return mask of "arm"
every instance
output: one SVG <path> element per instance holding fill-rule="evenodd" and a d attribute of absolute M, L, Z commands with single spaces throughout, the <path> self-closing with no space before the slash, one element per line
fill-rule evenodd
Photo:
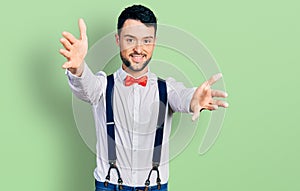
<path fill-rule="evenodd" d="M 168 78 L 166 79 L 168 94 L 168 103 L 173 111 L 176 112 L 180 112 L 189 113 L 191 112 L 190 107 L 190 102 L 194 93 L 195 89 L 196 88 L 186 88 L 183 84 L 182 82 L 178 82 L 174 79 L 172 78 Z"/>
<path fill-rule="evenodd" d="M 67 69 L 67 73 L 69 85 L 74 95 L 80 99 L 89 103 L 93 105 L 97 104 L 106 86 L 106 75 L 103 71 L 99 72 L 95 75 L 94 75 L 86 63 L 84 61 L 83 66 L 83 70 L 81 75 L 79 78 L 77 75 L 73 74 L 68 70 Z"/>
<path fill-rule="evenodd" d="M 205 109 L 210 110 L 215 110 L 219 107 L 228 107 L 228 103 L 224 101 L 220 100 L 212 99 L 215 97 L 220 97 L 224 98 L 227 97 L 227 93 L 219 90 L 212 90 L 211 87 L 214 83 L 222 77 L 221 73 L 213 76 L 207 81 L 202 84 L 196 88 L 186 88 L 181 82 L 176 82 L 173 78 L 169 78 L 166 80 L 168 85 L 168 102 L 170 106 L 174 112 L 183 112 L 188 113 L 192 112 L 193 114 L 192 120 L 196 120 L 199 116 L 201 110 Z"/>

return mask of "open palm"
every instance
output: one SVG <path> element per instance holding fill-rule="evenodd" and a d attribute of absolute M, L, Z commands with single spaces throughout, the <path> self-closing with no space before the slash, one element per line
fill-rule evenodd
<path fill-rule="evenodd" d="M 203 109 L 212 110 L 217 110 L 219 106 L 222 107 L 228 107 L 228 103 L 222 100 L 212 99 L 215 97 L 219 97 L 223 98 L 227 97 L 227 93 L 220 90 L 213 90 L 212 91 L 211 86 L 222 77 L 221 73 L 214 75 L 208 80 L 199 86 L 195 91 L 191 100 L 190 106 L 192 111 L 193 111 L 193 115 L 192 120 L 194 120 L 198 118 L 200 113 Z"/>
<path fill-rule="evenodd" d="M 59 39 L 62 45 L 63 45 L 65 49 L 60 49 L 60 53 L 68 60 L 61 66 L 65 69 L 69 69 L 73 74 L 81 75 L 83 66 L 83 62 L 88 50 L 88 41 L 86 33 L 86 26 L 83 20 L 84 19 L 79 19 L 78 23 L 80 32 L 80 38 L 76 39 L 71 33 L 67 32 L 63 32 L 62 34 L 64 38 Z"/>

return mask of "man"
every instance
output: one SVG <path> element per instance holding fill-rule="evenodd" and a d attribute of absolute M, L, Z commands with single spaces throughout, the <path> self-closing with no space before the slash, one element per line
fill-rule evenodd
<path fill-rule="evenodd" d="M 86 26 L 83 20 L 79 19 L 80 38 L 76 39 L 73 35 L 67 32 L 62 33 L 63 37 L 60 41 L 64 47 L 60 52 L 68 60 L 62 66 L 67 72 L 70 87 L 75 95 L 81 99 L 91 104 L 93 110 L 96 127 L 97 145 L 97 166 L 94 172 L 96 183 L 96 191 L 105 190 L 167 190 L 169 168 L 168 163 L 169 158 L 168 154 L 169 148 L 168 142 L 170 133 L 172 113 L 177 112 L 193 113 L 192 120 L 197 119 L 201 110 L 215 110 L 219 107 L 229 107 L 225 101 L 213 99 L 213 97 L 228 97 L 225 92 L 211 89 L 211 85 L 221 78 L 221 74 L 216 74 L 197 88 L 187 88 L 170 77 L 165 81 L 159 80 L 156 75 L 149 70 L 149 65 L 155 46 L 156 39 L 157 19 L 151 10 L 141 5 L 134 5 L 123 10 L 118 19 L 118 31 L 115 37 L 116 43 L 119 47 L 122 64 L 119 70 L 109 77 L 102 71 L 94 75 L 84 60 L 87 53 L 88 45 L 86 33 Z M 163 101 L 165 107 L 161 107 Z M 153 173 L 157 175 L 155 179 Z"/>

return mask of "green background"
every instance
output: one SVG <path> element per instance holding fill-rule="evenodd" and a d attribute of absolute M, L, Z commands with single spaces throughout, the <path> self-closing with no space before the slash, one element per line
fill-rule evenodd
<path fill-rule="evenodd" d="M 72 95 L 69 89 L 64 72 L 61 68 L 64 58 L 57 52 L 61 47 L 59 41 L 62 31 L 66 30 L 78 35 L 77 19 L 83 16 L 88 26 L 89 45 L 93 44 L 106 34 L 115 29 L 117 17 L 123 8 L 136 2 L 145 4 L 154 10 L 161 24 L 169 24 L 187 31 L 203 42 L 214 56 L 223 73 L 230 106 L 227 110 L 222 130 L 214 146 L 204 155 L 198 155 L 198 149 L 204 134 L 209 113 L 203 113 L 197 132 L 186 149 L 170 163 L 170 191 L 187 190 L 225 191 L 240 190 L 247 191 L 260 190 L 269 191 L 300 190 L 300 138 L 300 131 L 298 122 L 300 101 L 299 80 L 299 50 L 300 36 L 299 13 L 300 1 L 292 0 L 278 1 L 264 0 L 240 1 L 236 0 L 218 1 L 193 1 L 189 0 L 179 1 L 164 0 L 158 1 L 136 1 L 124 0 L 102 1 L 60 1 L 56 0 L 46 1 L 29 0 L 27 1 L 7 1 L 1 5 L 0 11 L 1 21 L 1 72 L 0 169 L 0 190 L 88 191 L 94 189 L 93 171 L 95 167 L 95 155 L 90 151 L 81 138 L 75 125 L 72 108 Z M 204 79 L 200 79 L 194 82 L 196 86 Z"/>

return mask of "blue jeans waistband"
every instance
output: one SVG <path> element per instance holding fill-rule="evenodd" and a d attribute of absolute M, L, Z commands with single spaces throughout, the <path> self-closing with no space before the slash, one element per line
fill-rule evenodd
<path fill-rule="evenodd" d="M 96 180 L 95 181 L 96 191 L 97 191 L 97 188 L 101 189 L 102 188 L 110 189 L 115 190 L 119 190 L 118 187 L 119 186 L 114 184 L 110 183 L 109 182 L 107 187 L 104 186 L 104 182 L 100 182 Z M 144 185 L 143 187 L 134 187 L 123 185 L 122 184 L 123 188 L 123 191 L 130 191 L 143 190 L 145 189 Z M 168 184 L 167 183 L 165 184 L 161 184 L 161 186 L 160 190 L 163 191 L 167 191 Z M 157 185 L 153 186 L 149 186 L 149 191 L 151 191 L 158 190 Z"/>

